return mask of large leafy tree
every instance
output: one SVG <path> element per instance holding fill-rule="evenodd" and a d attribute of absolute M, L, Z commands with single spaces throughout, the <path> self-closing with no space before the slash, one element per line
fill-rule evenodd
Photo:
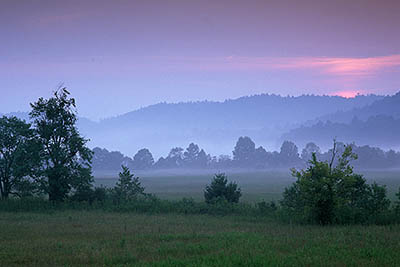
<path fill-rule="evenodd" d="M 41 98 L 35 103 L 31 104 L 32 110 L 30 114 L 37 135 L 42 148 L 41 158 L 43 162 L 43 166 L 42 175 L 40 180 L 42 187 L 49 196 L 49 201 L 61 201 L 65 199 L 71 190 L 91 185 L 92 181 L 90 162 L 92 157 L 92 153 L 90 149 L 86 147 L 87 140 L 80 135 L 76 126 L 77 118 L 75 100 L 69 97 L 70 93 L 64 88 L 56 91 L 52 97 L 48 99 Z"/>
<path fill-rule="evenodd" d="M 210 159 L 210 156 L 206 154 L 206 152 L 202 149 L 200 149 L 198 145 L 193 143 L 191 143 L 186 149 L 186 150 L 183 154 L 183 161 L 186 167 L 193 168 L 202 168 L 206 167 Z"/>
<path fill-rule="evenodd" d="M 264 168 L 267 166 L 269 157 L 271 153 L 268 152 L 261 146 L 255 150 L 254 157 L 254 163 L 253 163 L 255 168 Z"/>
<path fill-rule="evenodd" d="M 132 164 L 132 159 L 123 155 L 121 152 L 116 151 L 112 151 L 110 152 L 106 149 L 102 149 L 98 147 L 97 147 L 93 149 L 92 167 L 94 171 L 100 171 L 104 170 L 108 171 L 113 170 L 119 170 L 121 166 L 122 165 L 127 166 Z"/>
<path fill-rule="evenodd" d="M 15 117 L 8 117 L 4 116 L 0 118 L 0 192 L 1 198 L 5 199 L 12 195 L 22 196 L 32 192 L 33 188 L 32 178 L 35 170 L 39 164 L 38 151 L 37 142 L 35 144 L 34 133 L 29 124 Z"/>
<path fill-rule="evenodd" d="M 189 167 L 194 167 L 196 164 L 200 153 L 200 149 L 199 146 L 193 143 L 190 143 L 183 155 L 185 164 L 186 165 Z"/>
<path fill-rule="evenodd" d="M 301 158 L 304 159 L 302 160 L 307 162 L 310 161 L 312 158 L 312 154 L 315 153 L 318 158 L 321 154 L 321 150 L 320 147 L 315 144 L 316 143 L 310 142 L 309 143 L 308 142 L 303 150 L 302 149 Z"/>
<path fill-rule="evenodd" d="M 282 165 L 287 166 L 293 165 L 297 165 L 300 163 L 300 159 L 298 151 L 298 148 L 293 142 L 289 141 L 284 141 L 281 147 L 279 157 Z"/>
<path fill-rule="evenodd" d="M 338 157 L 338 145 L 335 140 L 330 161 L 318 161 L 315 153 L 312 154 L 312 159 L 308 168 L 300 171 L 293 170 L 293 175 L 298 179 L 293 185 L 285 189 L 283 196 L 282 205 L 288 211 L 302 217 L 305 221 L 323 224 L 364 222 L 374 215 L 376 215 L 388 209 L 390 201 L 386 198 L 386 188 L 376 184 L 368 185 L 362 175 L 354 173 L 350 161 L 357 158 L 356 154 L 352 153 L 352 145 L 345 146 L 343 153 Z"/>
<path fill-rule="evenodd" d="M 233 158 L 235 162 L 236 162 L 238 166 L 242 166 L 247 167 L 252 165 L 253 164 L 255 151 L 256 151 L 255 144 L 249 137 L 245 136 L 246 137 L 240 137 L 237 142 L 234 149 L 233 154 Z"/>
<path fill-rule="evenodd" d="M 154 159 L 151 153 L 148 149 L 144 148 L 142 149 L 141 149 L 134 155 L 133 162 L 133 167 L 136 169 L 141 170 L 145 170 L 150 169 L 153 167 L 154 163 Z"/>
<path fill-rule="evenodd" d="M 183 148 L 179 147 L 175 147 L 174 149 L 173 147 L 166 158 L 163 158 L 163 157 L 158 160 L 155 166 L 160 169 L 177 168 L 181 167 L 183 164 Z"/>

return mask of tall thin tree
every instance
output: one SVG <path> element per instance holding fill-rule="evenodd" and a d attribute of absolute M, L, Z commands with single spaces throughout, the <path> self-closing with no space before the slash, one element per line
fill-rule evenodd
<path fill-rule="evenodd" d="M 61 88 L 54 92 L 53 98 L 45 99 L 41 98 L 35 103 L 31 104 L 32 110 L 30 114 L 37 135 L 42 146 L 42 151 L 43 169 L 41 182 L 49 196 L 49 201 L 61 201 L 65 199 L 70 191 L 84 185 L 90 186 L 92 182 L 91 168 L 90 164 L 92 156 L 91 150 L 86 146 L 87 140 L 81 136 L 76 126 L 77 119 L 76 110 L 75 99 L 69 97 L 70 93 L 65 88 Z"/>

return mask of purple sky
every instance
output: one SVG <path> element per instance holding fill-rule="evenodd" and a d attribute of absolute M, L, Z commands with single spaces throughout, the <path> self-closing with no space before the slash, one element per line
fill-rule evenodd
<path fill-rule="evenodd" d="M 238 1 L 232 0 L 214 1 L 176 1 L 172 0 L 114 1 L 53 1 L 1 0 L 0 5 L 0 112 L 29 110 L 29 102 L 35 101 L 40 96 L 48 96 L 62 81 L 77 100 L 80 115 L 95 119 L 111 116 L 162 101 L 173 102 L 192 100 L 222 100 L 251 94 L 270 93 L 297 95 L 305 93 L 353 95 L 358 92 L 363 93 L 392 94 L 400 90 L 400 1 L 395 0 L 309 1 Z"/>

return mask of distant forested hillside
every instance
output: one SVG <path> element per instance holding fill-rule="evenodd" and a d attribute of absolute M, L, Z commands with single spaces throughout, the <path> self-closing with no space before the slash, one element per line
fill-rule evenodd
<path fill-rule="evenodd" d="M 276 95 L 270 95 L 264 94 L 235 99 L 222 102 L 211 102 L 207 101 L 199 102 L 188 102 L 172 104 L 162 103 L 153 105 L 112 118 L 104 120 L 100 124 L 117 126 L 121 123 L 130 122 L 135 122 L 137 127 L 145 126 L 152 123 L 161 127 L 166 128 L 173 126 L 212 128 L 228 127 L 229 128 L 253 128 L 268 127 L 268 124 L 296 124 L 301 121 L 338 111 L 347 111 L 359 107 L 363 107 L 376 101 L 382 99 L 382 97 L 373 95 L 365 96 L 359 96 L 355 98 L 348 99 L 335 96 L 323 96 L 305 95 L 297 97 L 283 97 Z"/>
<path fill-rule="evenodd" d="M 131 156 L 142 147 L 147 147 L 157 155 L 167 154 L 171 146 L 183 146 L 191 142 L 199 143 L 206 149 L 213 154 L 229 153 L 238 136 L 251 136 L 258 142 L 267 147 L 277 149 L 281 145 L 279 138 L 281 134 L 300 125 L 304 122 L 311 119 L 341 110 L 346 111 L 356 108 L 365 106 L 383 98 L 375 95 L 361 96 L 351 99 L 334 96 L 318 96 L 310 95 L 295 97 L 284 97 L 266 94 L 240 98 L 223 102 L 191 102 L 172 104 L 162 103 L 143 108 L 117 117 L 106 119 L 95 125 L 81 125 L 82 132 L 91 138 L 93 145 L 121 151 Z"/>
<path fill-rule="evenodd" d="M 355 142 L 359 144 L 371 145 L 389 149 L 389 148 L 400 149 L 400 92 L 394 95 L 386 97 L 371 104 L 363 107 L 357 108 L 344 112 L 338 112 L 320 117 L 317 123 L 305 125 L 291 130 L 283 135 L 281 140 L 294 140 L 298 145 L 303 145 L 310 141 L 319 143 L 322 147 L 326 147 L 330 145 L 332 138 L 336 137 L 340 140 L 347 142 Z"/>
<path fill-rule="evenodd" d="M 361 120 L 366 120 L 372 116 L 380 115 L 384 115 L 391 116 L 395 118 L 400 118 L 400 90 L 398 93 L 392 96 L 388 96 L 382 99 L 376 101 L 364 106 L 355 108 L 347 111 L 340 111 L 322 116 L 316 120 L 325 121 L 329 120 L 333 122 L 344 122 L 348 123 L 352 121 L 354 117 L 355 117 Z"/>
<path fill-rule="evenodd" d="M 383 97 L 374 95 L 360 96 L 348 99 L 336 96 L 324 96 L 306 95 L 295 97 L 263 94 L 235 99 L 222 102 L 211 102 L 207 101 L 178 103 L 174 104 L 162 103 L 146 107 L 115 117 L 96 122 L 83 118 L 79 118 L 78 126 L 82 134 L 91 140 L 90 146 L 106 147 L 112 150 L 117 150 L 131 156 L 143 147 L 148 147 L 156 156 L 165 155 L 172 146 L 184 146 L 193 141 L 199 144 L 212 154 L 230 153 L 238 136 L 251 136 L 257 142 L 270 149 L 278 149 L 281 144 L 280 138 L 283 133 L 300 126 L 307 121 L 340 111 L 345 112 L 358 108 L 362 108 L 375 102 L 383 99 Z M 28 118 L 28 113 L 18 113 L 17 117 Z"/>
<path fill-rule="evenodd" d="M 350 123 L 332 122 L 320 122 L 312 126 L 304 127 L 300 127 L 290 131 L 282 136 L 282 140 L 296 140 L 296 143 L 302 146 L 311 141 L 321 144 L 324 148 L 328 147 L 334 138 L 348 143 L 355 142 L 358 144 L 377 146 L 387 149 L 400 149 L 400 119 L 396 119 L 391 116 L 380 115 L 370 117 L 365 121 L 361 121 L 355 117 Z"/>

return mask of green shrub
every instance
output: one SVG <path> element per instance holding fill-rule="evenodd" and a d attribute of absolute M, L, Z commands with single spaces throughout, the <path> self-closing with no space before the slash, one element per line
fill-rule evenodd
<path fill-rule="evenodd" d="M 236 183 L 232 182 L 228 183 L 227 176 L 222 173 L 218 174 L 215 174 L 214 178 L 211 183 L 211 184 L 206 186 L 204 193 L 205 201 L 210 204 L 217 203 L 222 201 L 226 201 L 230 203 L 238 203 L 241 196 L 241 190 Z"/>
<path fill-rule="evenodd" d="M 115 187 L 111 190 L 111 194 L 114 202 L 118 203 L 131 201 L 136 199 L 139 197 L 147 196 L 144 192 L 145 188 L 140 184 L 139 178 L 130 173 L 129 167 L 122 166 L 122 172 L 119 173 L 119 179 Z"/>
<path fill-rule="evenodd" d="M 339 157 L 337 165 L 333 167 L 334 158 L 337 151 L 335 151 L 336 143 L 334 145 L 332 160 L 330 163 L 317 160 L 314 152 L 309 168 L 299 171 L 293 170 L 293 175 L 298 179 L 295 183 L 284 191 L 281 204 L 285 211 L 294 216 L 302 222 L 311 223 L 316 223 L 324 225 L 335 223 L 363 223 L 378 220 L 378 216 L 383 216 L 389 209 L 390 203 L 386 195 L 386 188 L 377 184 L 368 185 L 362 175 L 353 173 L 353 169 L 349 163 L 351 159 L 356 159 L 356 155 L 352 153 L 352 148 L 350 145 L 345 147 L 343 154 Z"/>

